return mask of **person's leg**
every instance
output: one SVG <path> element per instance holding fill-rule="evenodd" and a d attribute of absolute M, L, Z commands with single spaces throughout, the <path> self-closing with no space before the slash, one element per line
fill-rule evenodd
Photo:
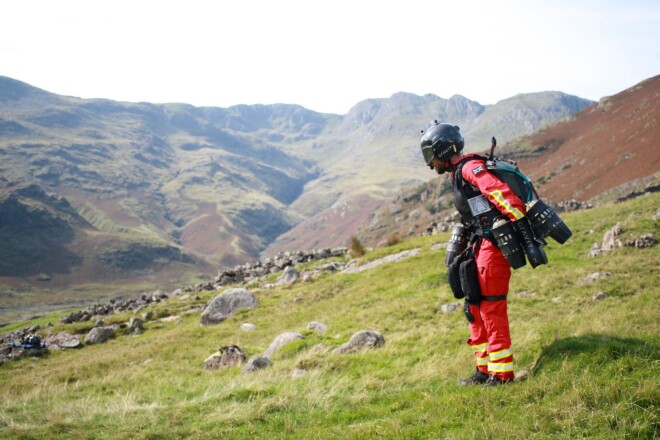
<path fill-rule="evenodd" d="M 508 293 L 511 271 L 508 263 L 498 248 L 491 241 L 484 240 L 477 254 L 476 260 L 479 282 L 481 290 L 482 300 L 480 305 L 481 319 L 487 335 L 488 347 L 488 373 L 502 380 L 508 381 L 514 379 L 513 363 L 506 297 Z"/>

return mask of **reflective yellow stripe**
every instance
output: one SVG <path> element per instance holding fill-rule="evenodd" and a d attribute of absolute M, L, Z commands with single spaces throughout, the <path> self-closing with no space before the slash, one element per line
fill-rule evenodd
<path fill-rule="evenodd" d="M 513 371 L 513 362 L 507 363 L 497 363 L 489 362 L 488 365 L 488 371 L 491 372 L 508 372 Z"/>
<path fill-rule="evenodd" d="M 489 343 L 484 343 L 479 345 L 471 346 L 471 347 L 475 353 L 478 352 L 484 352 L 487 350 L 488 344 Z"/>
<path fill-rule="evenodd" d="M 482 366 L 490 365 L 489 364 L 489 360 L 486 356 L 486 358 L 477 358 L 477 362 L 476 360 L 477 365 Z"/>
<path fill-rule="evenodd" d="M 499 350 L 501 351 L 491 352 L 490 355 L 490 359 L 494 361 L 510 356 L 512 353 L 510 349 Z"/>
<path fill-rule="evenodd" d="M 506 200 L 504 198 L 500 190 L 496 190 L 492 192 L 491 191 L 490 196 L 492 197 L 507 211 L 513 215 L 516 220 L 520 219 L 524 216 L 519 210 L 515 208 Z"/>

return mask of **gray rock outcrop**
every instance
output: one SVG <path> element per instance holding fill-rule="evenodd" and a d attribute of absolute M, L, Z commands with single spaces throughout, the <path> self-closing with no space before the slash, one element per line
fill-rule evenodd
<path fill-rule="evenodd" d="M 610 272 L 595 272 L 579 279 L 577 282 L 578 285 L 582 285 L 590 283 L 599 279 L 604 279 L 612 276 L 614 275 Z"/>
<path fill-rule="evenodd" d="M 240 327 L 241 330 L 246 332 L 250 332 L 256 330 L 257 326 L 255 324 L 249 323 L 243 323 Z"/>
<path fill-rule="evenodd" d="M 236 345 L 228 345 L 230 346 L 221 347 L 219 351 L 208 357 L 203 363 L 206 369 L 214 369 L 227 368 L 241 365 L 246 361 L 246 356 L 242 349 Z"/>
<path fill-rule="evenodd" d="M 637 249 L 648 248 L 655 246 L 656 241 L 652 233 L 642 234 L 639 238 L 632 240 L 628 240 L 626 243 L 627 246 L 637 248 Z"/>
<path fill-rule="evenodd" d="M 232 316 L 237 310 L 247 308 L 252 308 L 258 305 L 257 299 L 247 290 L 243 288 L 231 288 L 211 300 L 204 310 L 201 315 L 201 324 L 206 326 L 220 323 Z"/>
<path fill-rule="evenodd" d="M 299 273 L 293 266 L 289 266 L 285 268 L 285 269 L 282 275 L 278 279 L 276 285 L 289 285 L 295 283 L 300 277 Z"/>
<path fill-rule="evenodd" d="M 333 350 L 333 353 L 338 354 L 342 354 L 355 353 L 363 350 L 380 347 L 384 345 L 385 341 L 384 337 L 380 332 L 372 330 L 363 330 L 354 334 L 347 343 L 344 344 Z"/>
<path fill-rule="evenodd" d="M 315 331 L 318 334 L 324 334 L 328 331 L 328 327 L 325 323 L 315 321 L 308 324 L 307 329 Z"/>
<path fill-rule="evenodd" d="M 114 336 L 114 330 L 110 327 L 95 327 L 86 335 L 85 340 L 85 344 L 96 344 L 105 342 Z"/>
<path fill-rule="evenodd" d="M 383 264 L 393 262 L 397 262 L 410 257 L 418 255 L 420 251 L 420 248 L 402 251 L 396 254 L 386 256 L 378 260 L 372 261 L 360 266 L 348 267 L 342 271 L 342 273 L 351 274 L 360 272 L 374 268 Z"/>
<path fill-rule="evenodd" d="M 45 336 L 44 341 L 50 345 L 55 345 L 61 348 L 78 348 L 82 347 L 82 343 L 79 336 L 70 334 L 66 332 L 61 332 L 54 335 Z"/>
<path fill-rule="evenodd" d="M 243 366 L 242 373 L 245 374 L 249 374 L 266 368 L 272 365 L 272 362 L 268 358 L 261 356 L 257 356 L 252 358 Z"/>
<path fill-rule="evenodd" d="M 603 241 L 600 243 L 594 243 L 588 255 L 590 257 L 594 257 L 599 255 L 605 252 L 609 252 L 618 247 L 622 247 L 622 243 L 619 237 L 622 231 L 621 224 L 617 222 L 614 227 L 606 232 L 603 237 Z"/>
<path fill-rule="evenodd" d="M 128 331 L 132 333 L 138 334 L 142 332 L 144 329 L 144 324 L 142 320 L 138 318 L 132 317 L 129 321 L 127 327 Z"/>
<path fill-rule="evenodd" d="M 281 334 L 274 339 L 266 351 L 261 355 L 265 358 L 269 358 L 278 350 L 285 345 L 290 343 L 296 340 L 305 339 L 300 333 L 292 332 L 287 332 L 282 334 Z"/>
<path fill-rule="evenodd" d="M 461 302 L 454 302 L 450 303 L 444 304 L 441 307 L 441 311 L 444 313 L 448 313 L 461 309 Z"/>

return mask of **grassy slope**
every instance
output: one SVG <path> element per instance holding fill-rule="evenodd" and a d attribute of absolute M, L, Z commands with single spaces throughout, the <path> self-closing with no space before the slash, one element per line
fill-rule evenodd
<path fill-rule="evenodd" d="M 199 315 L 181 313 L 192 304 L 176 300 L 158 306 L 158 315 L 181 314 L 180 322 L 148 322 L 146 332 L 140 337 L 119 336 L 106 344 L 52 354 L 46 359 L 9 362 L 0 367 L 0 438 L 131 438 L 136 439 L 167 438 L 537 438 L 657 438 L 660 397 L 660 332 L 658 314 L 658 250 L 622 248 L 599 258 L 587 258 L 589 247 L 619 220 L 626 239 L 656 230 L 657 222 L 650 219 L 660 202 L 658 194 L 615 205 L 563 216 L 575 234 L 565 246 L 551 244 L 547 249 L 551 264 L 534 269 L 527 267 L 513 273 L 509 311 L 518 373 L 526 369 L 525 377 L 512 386 L 493 389 L 457 387 L 457 380 L 470 372 L 473 358 L 465 342 L 468 328 L 461 312 L 439 313 L 440 305 L 454 301 L 444 278 L 443 251 L 431 251 L 432 244 L 446 240 L 447 236 L 421 237 L 367 254 L 366 261 L 405 249 L 421 247 L 420 255 L 353 275 L 325 275 L 316 281 L 270 290 L 254 290 L 261 304 L 215 327 L 199 327 Z M 273 355 L 273 367 L 253 375 L 242 375 L 238 368 L 212 372 L 201 369 L 201 361 L 220 346 L 236 343 L 251 356 L 264 352 L 274 337 L 285 331 L 301 331 L 306 337 Z M 377 329 L 386 336 L 385 348 L 343 357 L 329 352 L 360 329 Z M 583 275 L 611 271 L 613 277 L 582 286 L 576 283 Z M 315 319 L 331 326 L 323 337 L 304 330 Z M 255 322 L 257 330 L 246 334 L 238 328 L 242 322 Z M 67 326 L 56 324 L 52 331 L 82 329 L 90 323 Z M 307 375 L 292 379 L 293 368 L 306 368 Z M 598 302 L 590 299 L 598 290 L 610 296 Z M 535 293 L 530 298 L 517 295 L 523 289 Z M 25 321 L 7 328 L 20 328 L 34 323 Z M 128 321 L 129 314 L 105 320 Z M 317 344 L 325 344 L 325 349 L 313 350 Z M 198 303 L 213 297 L 208 293 Z"/>

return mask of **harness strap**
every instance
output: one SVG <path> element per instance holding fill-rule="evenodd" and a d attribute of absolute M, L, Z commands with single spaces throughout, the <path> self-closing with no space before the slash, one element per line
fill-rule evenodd
<path fill-rule="evenodd" d="M 506 300 L 507 295 L 487 296 L 483 296 L 482 294 L 481 299 L 483 301 L 499 301 Z"/>

